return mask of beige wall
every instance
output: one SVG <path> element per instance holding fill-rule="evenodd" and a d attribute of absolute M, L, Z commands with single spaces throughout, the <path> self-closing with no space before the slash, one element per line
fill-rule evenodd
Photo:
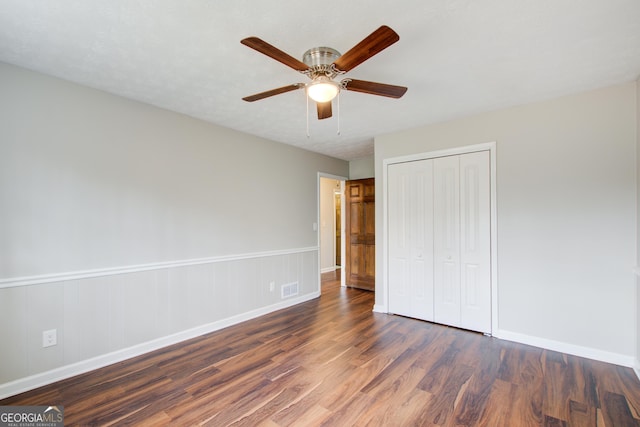
<path fill-rule="evenodd" d="M 636 253 L 637 257 L 636 268 L 636 349 L 636 359 L 635 364 L 637 374 L 640 378 L 640 290 L 637 289 L 640 287 L 640 75 L 636 81 L 636 139 L 637 143 L 636 148 L 636 170 L 637 182 L 636 186 L 637 196 L 636 200 L 637 204 L 636 211 L 637 225 L 636 223 L 637 241 L 637 248 Z"/>
<path fill-rule="evenodd" d="M 0 63 L 0 300 L 0 343 L 11 352 L 3 352 L 0 368 L 0 396 L 88 368 L 107 363 L 293 303 L 280 297 L 280 285 L 298 281 L 301 299 L 318 296 L 318 234 L 312 227 L 318 216 L 317 193 L 319 172 L 347 177 L 349 163 L 216 126 L 192 118 Z M 58 329 L 58 346 L 42 348 L 42 330 Z"/>
<path fill-rule="evenodd" d="M 371 178 L 375 176 L 375 161 L 374 156 L 353 160 L 349 162 L 349 179 L 353 180 Z"/>
<path fill-rule="evenodd" d="M 4 65 L 0 70 L 2 80 L 0 168 L 2 179 L 1 198 L 4 218 L 0 223 L 0 253 L 11 255 L 0 258 L 0 278 L 13 277 L 278 249 L 315 246 L 318 238 L 311 225 L 317 220 L 317 171 L 346 176 L 348 163 L 209 124 L 192 118 Z"/>
<path fill-rule="evenodd" d="M 393 157 L 494 141 L 497 146 L 497 177 L 498 325 L 494 325 L 494 334 L 629 365 L 635 353 L 635 313 L 633 269 L 636 262 L 636 83 L 630 83 L 539 103 L 507 109 L 375 138 L 376 194 L 382 194 L 385 183 L 381 179 L 384 160 Z M 382 248 L 377 247 L 377 276 L 379 280 L 386 274 Z M 382 242 L 382 203 L 377 203 L 377 241 Z M 383 308 L 386 303 L 386 294 L 376 291 L 376 305 Z"/>

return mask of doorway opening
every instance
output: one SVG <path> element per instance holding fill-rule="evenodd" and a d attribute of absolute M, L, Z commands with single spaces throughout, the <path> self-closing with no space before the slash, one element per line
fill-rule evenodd
<path fill-rule="evenodd" d="M 319 285 L 321 289 L 322 279 L 331 276 L 340 280 L 341 287 L 345 285 L 344 274 L 345 250 L 344 237 L 344 192 L 346 177 L 318 173 L 318 226 L 319 266 Z"/>

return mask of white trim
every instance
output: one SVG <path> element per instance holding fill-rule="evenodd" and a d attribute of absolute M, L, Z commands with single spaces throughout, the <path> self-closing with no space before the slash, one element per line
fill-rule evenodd
<path fill-rule="evenodd" d="M 389 164 L 400 163 L 423 160 L 433 158 L 443 157 L 476 152 L 483 151 L 488 151 L 495 150 L 496 146 L 496 141 L 478 144 L 477 144 L 433 151 L 418 153 L 390 158 L 383 159 L 383 163 L 384 171 Z"/>
<path fill-rule="evenodd" d="M 340 267 L 335 266 L 331 266 L 333 267 L 327 267 L 323 269 L 321 269 L 321 274 L 324 273 L 332 272 L 338 269 Z"/>
<path fill-rule="evenodd" d="M 496 142 L 492 142 L 485 145 L 489 145 L 490 157 L 490 186 L 491 234 L 491 274 L 492 308 L 492 331 L 499 330 L 499 326 L 498 271 L 498 237 L 497 232 L 498 228 L 497 189 L 497 157 Z"/>
<path fill-rule="evenodd" d="M 311 300 L 320 296 L 318 291 L 295 298 L 288 299 L 266 307 L 261 308 L 173 334 L 123 349 L 37 374 L 6 383 L 0 385 L 0 400 L 11 396 L 100 368 L 153 351 L 231 326 L 289 307 Z"/>
<path fill-rule="evenodd" d="M 184 260 L 162 262 L 136 265 L 116 267 L 60 273 L 49 274 L 34 276 L 0 279 L 0 289 L 7 288 L 49 283 L 88 278 L 108 276 L 154 270 L 222 262 L 293 254 L 319 251 L 319 247 L 312 247 L 239 254 Z"/>
<path fill-rule="evenodd" d="M 388 310 L 386 306 L 384 305 L 376 304 L 375 303 L 372 311 L 374 312 L 381 313 L 388 313 Z"/>
<path fill-rule="evenodd" d="M 606 362 L 627 367 L 635 367 L 634 356 L 625 355 L 592 348 L 562 342 L 528 335 L 504 330 L 498 330 L 497 334 L 494 334 L 495 337 L 506 340 L 550 350 L 564 353 L 595 360 Z"/>
<path fill-rule="evenodd" d="M 389 276 L 388 272 L 389 268 L 388 240 L 388 165 L 393 162 L 383 159 L 382 170 L 382 201 L 383 205 L 382 212 L 382 227 L 383 229 L 382 236 L 376 236 L 376 240 L 382 238 L 382 257 L 383 261 L 381 266 L 376 266 L 376 282 L 382 282 L 382 287 L 381 292 L 376 288 L 376 301 L 382 300 L 382 302 L 374 304 L 373 312 L 388 313 L 388 288 Z M 378 273 L 381 268 L 383 271 L 382 278 Z M 379 249 L 376 246 L 376 251 Z"/>
<path fill-rule="evenodd" d="M 383 243 L 383 262 L 384 273 L 382 277 L 382 287 L 383 303 L 374 305 L 374 312 L 388 313 L 388 225 L 388 195 L 387 184 L 388 180 L 387 171 L 389 165 L 398 163 L 402 163 L 483 151 L 490 151 L 490 189 L 491 229 L 490 233 L 491 247 L 491 288 L 492 298 L 491 315 L 492 319 L 491 324 L 492 336 L 494 331 L 499 330 L 498 298 L 497 237 L 497 186 L 496 141 L 485 143 L 421 153 L 383 159 Z"/>
<path fill-rule="evenodd" d="M 341 198 L 341 192 L 336 193 L 336 190 L 334 189 L 332 201 L 332 207 L 333 205 L 332 213 L 331 217 L 333 230 L 332 234 L 333 252 L 334 264 L 337 252 L 338 254 L 337 241 L 337 234 L 335 230 L 337 225 L 336 210 L 336 195 Z M 341 181 L 337 181 L 339 187 Z M 334 265 L 334 266 L 335 269 L 338 266 Z M 340 206 L 341 208 L 341 203 Z"/>
<path fill-rule="evenodd" d="M 340 215 L 341 225 L 341 264 L 340 266 L 341 270 L 340 275 L 341 273 L 340 282 L 342 287 L 346 287 L 346 239 L 345 235 L 346 225 L 346 215 L 345 196 L 346 180 L 342 180 L 340 185 L 341 187 L 341 211 Z"/>

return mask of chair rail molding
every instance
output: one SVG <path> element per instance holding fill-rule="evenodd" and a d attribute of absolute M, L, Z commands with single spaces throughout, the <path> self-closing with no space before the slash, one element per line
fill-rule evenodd
<path fill-rule="evenodd" d="M 178 260 L 144 264 L 67 272 L 11 278 L 0 279 L 0 289 L 7 288 L 59 282 L 81 279 L 107 276 L 139 272 L 172 268 L 215 263 L 250 259 L 309 252 L 320 250 L 318 246 L 313 247 L 298 248 L 239 254 L 217 256 L 184 260 Z"/>

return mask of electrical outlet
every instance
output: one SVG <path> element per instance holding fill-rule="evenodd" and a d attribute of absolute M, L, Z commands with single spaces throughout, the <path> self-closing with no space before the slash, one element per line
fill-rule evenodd
<path fill-rule="evenodd" d="M 56 328 L 51 330 L 43 331 L 42 336 L 42 347 L 48 347 L 57 345 L 57 332 Z"/>
<path fill-rule="evenodd" d="M 274 292 L 275 288 L 275 282 L 273 281 L 272 280 L 269 284 L 270 291 L 273 292 Z"/>

